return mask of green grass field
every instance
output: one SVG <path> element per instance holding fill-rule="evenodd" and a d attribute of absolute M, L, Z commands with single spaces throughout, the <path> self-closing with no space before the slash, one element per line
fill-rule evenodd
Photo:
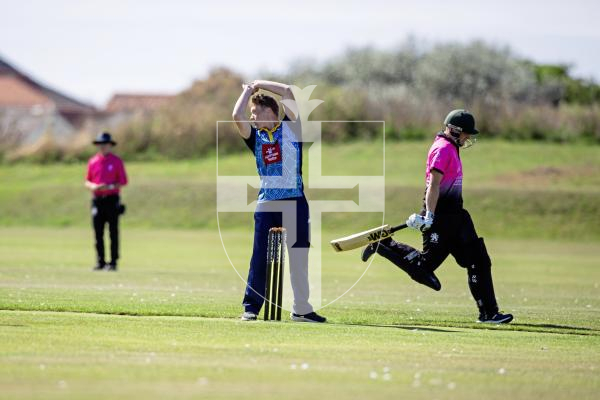
<path fill-rule="evenodd" d="M 600 224 L 589 216 L 600 216 L 600 161 L 598 146 L 494 142 L 483 141 L 462 154 L 465 173 L 465 203 L 474 216 L 482 235 L 521 238 L 600 240 Z M 217 228 L 215 208 L 216 157 L 210 156 L 198 161 L 152 162 L 127 163 L 131 183 L 124 193 L 124 199 L 129 208 L 127 218 L 129 226 L 152 228 Z M 81 164 L 57 165 L 18 165 L 0 165 L 0 226 L 88 226 L 88 194 L 83 188 L 85 166 Z M 386 196 L 386 219 L 391 222 L 400 221 L 420 207 L 424 188 L 424 159 L 429 142 L 387 143 L 385 152 Z M 355 143 L 346 145 L 325 146 L 323 153 L 323 175 L 382 175 L 383 168 L 381 143 Z M 255 169 L 251 155 L 246 152 L 238 154 L 225 154 L 219 156 L 219 174 L 224 175 L 255 175 Z M 356 220 L 344 214 L 331 214 L 326 229 L 353 231 L 356 227 Z M 313 200 L 340 198 L 339 193 L 308 190 L 308 197 Z M 361 224 L 367 226 L 381 223 L 380 215 L 361 216 Z M 244 227 L 248 221 L 245 215 L 229 216 L 228 223 Z"/>
<path fill-rule="evenodd" d="M 476 325 L 476 309 L 467 287 L 465 272 L 450 259 L 437 271 L 444 289 L 437 293 L 410 280 L 401 270 L 377 257 L 362 278 L 366 266 L 355 252 L 335 254 L 325 242 L 341 233 L 350 233 L 356 224 L 367 226 L 382 215 L 354 217 L 332 214 L 324 220 L 322 272 L 322 301 L 328 304 L 356 283 L 352 290 L 320 311 L 330 320 L 326 325 L 239 321 L 244 284 L 226 257 L 216 225 L 214 192 L 215 157 L 197 161 L 129 163 L 131 182 L 124 195 L 130 210 L 122 222 L 122 261 L 119 273 L 92 272 L 93 246 L 81 165 L 0 165 L 0 395 L 1 399 L 108 398 L 307 398 L 331 395 L 339 398 L 492 399 L 595 399 L 600 388 L 600 205 L 600 163 L 596 147 L 499 143 L 481 143 L 464 154 L 466 202 L 491 253 L 497 296 L 502 309 L 515 315 L 514 323 L 496 327 Z M 387 218 L 394 222 L 419 207 L 422 190 L 422 159 L 428 143 L 389 144 L 386 153 Z M 326 149 L 325 172 L 331 174 L 379 174 L 374 148 L 358 143 Z M 223 238 L 233 265 L 245 276 L 251 249 L 251 216 L 222 216 Z M 244 154 L 220 157 L 220 173 L 252 174 L 252 160 Z M 418 234 L 402 230 L 398 239 L 418 246 Z"/>
<path fill-rule="evenodd" d="M 502 308 L 517 315 L 513 324 L 496 328 L 475 324 L 476 310 L 468 292 L 464 271 L 450 261 L 438 273 L 445 289 L 438 293 L 412 282 L 401 271 L 377 258 L 363 279 L 344 297 L 321 311 L 331 320 L 325 327 L 293 323 L 244 323 L 238 320 L 243 284 L 221 251 L 219 235 L 212 231 L 125 230 L 122 269 L 119 273 L 91 272 L 90 231 L 80 228 L 1 228 L 0 251 L 0 384 L 4 398 L 197 398 L 298 398 L 329 393 L 345 398 L 367 397 L 452 398 L 530 398 L 535 397 L 593 399 L 600 388 L 598 373 L 600 366 L 599 272 L 600 246 L 593 243 L 583 244 L 542 241 L 490 240 L 497 292 Z M 355 253 L 342 255 L 325 252 L 323 296 L 333 298 L 359 277 L 364 267 Z M 232 261 L 244 266 L 249 252 L 248 235 L 241 230 L 228 232 L 235 245 L 228 248 Z M 401 238 L 410 241 L 415 239 L 407 232 Z"/>

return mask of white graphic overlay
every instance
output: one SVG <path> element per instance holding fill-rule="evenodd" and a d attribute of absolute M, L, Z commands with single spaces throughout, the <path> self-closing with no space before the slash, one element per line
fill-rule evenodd
<path fill-rule="evenodd" d="M 308 262 L 310 297 L 310 302 L 316 310 L 334 302 L 350 290 L 363 277 L 371 263 L 366 264 L 366 269 L 353 285 L 338 297 L 326 304 L 322 304 L 322 286 L 327 282 L 322 282 L 322 251 L 332 251 L 329 242 L 332 238 L 322 238 L 322 213 L 336 212 L 359 213 L 384 213 L 385 205 L 385 166 L 381 175 L 354 176 L 331 176 L 322 174 L 323 147 L 322 138 L 322 124 L 331 122 L 348 124 L 357 123 L 379 124 L 383 140 L 382 156 L 373 162 L 380 162 L 385 165 L 385 152 L 384 121 L 309 121 L 308 117 L 323 101 L 309 98 L 317 85 L 311 85 L 303 89 L 291 85 L 295 100 L 282 100 L 283 104 L 298 116 L 301 128 L 301 139 L 304 144 L 304 164 L 303 173 L 305 189 L 358 189 L 358 203 L 352 200 L 308 200 L 310 212 L 310 239 L 311 245 Z M 255 169 L 247 171 L 253 175 L 219 175 L 219 124 L 233 121 L 217 121 L 217 220 L 220 213 L 254 213 L 257 206 L 257 200 L 248 203 L 248 186 L 259 190 L 261 183 Z M 291 310 L 293 302 L 293 294 L 292 285 L 298 284 L 290 281 L 290 262 L 286 262 L 284 275 L 283 306 L 284 310 Z M 286 179 L 287 171 L 284 167 L 282 175 L 263 178 L 263 187 L 289 188 L 290 179 Z M 242 280 L 246 283 L 247 262 L 238 270 L 228 255 L 231 264 Z M 295 213 L 282 212 L 284 225 L 295 224 Z M 286 151 L 284 142 L 283 154 L 284 162 L 287 156 L 295 162 L 295 151 Z M 278 201 L 280 210 L 290 208 L 286 201 Z M 221 230 L 222 226 L 218 219 L 222 243 L 227 253 Z M 288 229 L 288 243 L 292 240 Z M 357 226 L 357 231 L 366 227 Z M 347 232 L 339 232 L 341 237 Z"/>

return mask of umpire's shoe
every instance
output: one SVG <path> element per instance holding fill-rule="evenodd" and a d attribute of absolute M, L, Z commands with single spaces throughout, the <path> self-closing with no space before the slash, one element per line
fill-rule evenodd
<path fill-rule="evenodd" d="M 95 265 L 92 269 L 94 271 L 99 271 L 104 270 L 105 266 L 105 264 L 103 263 L 99 263 Z"/>
<path fill-rule="evenodd" d="M 503 314 L 498 312 L 498 313 L 491 314 L 481 313 L 477 321 L 478 323 L 501 324 L 505 324 L 510 323 L 513 319 L 513 314 Z"/>

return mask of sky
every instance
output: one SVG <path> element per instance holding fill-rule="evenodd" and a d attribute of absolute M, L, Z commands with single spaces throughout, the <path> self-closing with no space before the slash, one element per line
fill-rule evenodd
<path fill-rule="evenodd" d="M 372 46 L 381 49 L 392 49 L 411 36 L 425 43 L 484 41 L 491 44 L 510 47 L 516 54 L 541 63 L 571 64 L 573 75 L 600 81 L 600 2 L 579 0 L 559 1 L 506 0 L 493 2 L 481 0 L 357 1 L 297 1 L 277 0 L 273 1 L 95 0 L 0 0 L 0 57 L 42 82 L 78 99 L 103 107 L 114 92 L 155 93 L 176 93 L 190 86 L 193 80 L 205 78 L 211 69 L 224 66 L 241 73 L 249 79 L 258 79 L 261 71 L 283 71 L 299 59 L 307 58 L 322 61 L 341 54 L 350 47 Z"/>

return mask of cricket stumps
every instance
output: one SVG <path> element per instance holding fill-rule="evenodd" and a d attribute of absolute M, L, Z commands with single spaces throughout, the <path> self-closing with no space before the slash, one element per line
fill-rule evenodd
<path fill-rule="evenodd" d="M 285 263 L 286 232 L 285 228 L 279 227 L 269 229 L 268 242 L 266 273 L 265 302 L 264 311 L 264 320 L 275 320 L 280 321 L 282 313 L 283 285 L 283 274 Z"/>

